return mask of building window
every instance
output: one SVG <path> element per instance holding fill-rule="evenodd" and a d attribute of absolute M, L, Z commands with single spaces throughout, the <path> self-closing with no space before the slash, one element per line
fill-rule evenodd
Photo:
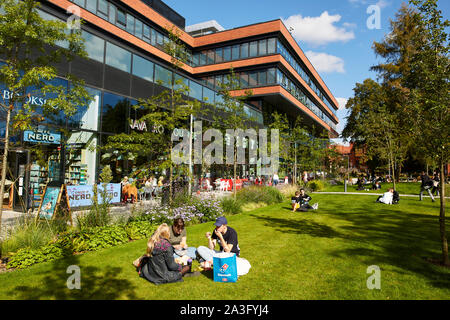
<path fill-rule="evenodd" d="M 95 14 L 96 14 L 97 8 L 97 0 L 86 0 L 86 9 L 91 12 Z"/>
<path fill-rule="evenodd" d="M 189 88 L 189 79 L 186 78 L 180 75 L 175 73 L 174 76 L 173 88 L 176 90 L 181 90 L 182 92 L 180 93 L 185 94 L 186 94 L 186 91 L 184 90 L 186 87 Z"/>
<path fill-rule="evenodd" d="M 119 69 L 126 72 L 130 72 L 131 66 L 131 53 L 128 51 L 109 42 L 106 42 L 106 64 Z"/>
<path fill-rule="evenodd" d="M 193 81 L 190 81 L 190 94 L 189 92 L 190 97 L 191 97 L 200 101 L 202 100 L 202 96 L 203 96 L 202 92 L 203 86 Z"/>
<path fill-rule="evenodd" d="M 249 43 L 245 43 L 241 45 L 240 56 L 241 60 L 242 59 L 248 58 Z"/>
<path fill-rule="evenodd" d="M 261 85 L 266 85 L 267 83 L 267 74 L 266 70 L 262 70 L 264 71 L 259 71 L 258 76 L 258 85 L 263 86 Z"/>
<path fill-rule="evenodd" d="M 127 25 L 126 14 L 123 10 L 119 9 L 117 9 L 117 25 L 122 28 L 125 29 L 126 25 Z"/>
<path fill-rule="evenodd" d="M 143 27 L 143 34 L 144 40 L 150 43 L 151 42 L 150 27 L 144 24 Z"/>
<path fill-rule="evenodd" d="M 276 52 L 276 39 L 274 38 L 270 38 L 272 39 L 268 39 L 268 43 L 267 47 L 268 47 L 267 53 L 270 54 L 275 54 Z"/>
<path fill-rule="evenodd" d="M 132 71 L 133 75 L 137 76 L 143 79 L 153 82 L 153 78 L 154 64 L 146 59 L 143 58 L 137 55 L 133 55 L 133 66 Z"/>
<path fill-rule="evenodd" d="M 134 34 L 134 25 L 135 19 L 132 15 L 128 14 L 126 16 L 126 31 L 132 34 Z"/>
<path fill-rule="evenodd" d="M 169 70 L 163 67 L 156 64 L 155 67 L 155 82 L 166 87 L 169 87 L 169 89 L 172 85 L 172 71 Z"/>
<path fill-rule="evenodd" d="M 93 59 L 102 63 L 104 62 L 104 47 L 105 41 L 102 39 L 94 35 L 83 30 L 82 31 L 82 37 L 84 38 L 86 51 L 88 54 L 89 59 Z"/>
<path fill-rule="evenodd" d="M 199 65 L 205 65 L 206 63 L 206 51 L 202 51 L 200 54 L 200 60 Z"/>
<path fill-rule="evenodd" d="M 223 49 L 223 53 L 224 61 L 230 61 L 231 59 L 231 47 L 228 46 Z"/>
<path fill-rule="evenodd" d="M 142 27 L 143 25 L 141 21 L 136 19 L 135 22 L 135 36 L 139 38 L 142 38 Z"/>
<path fill-rule="evenodd" d="M 214 104 L 215 92 L 212 90 L 208 88 L 204 87 L 203 90 L 203 101 L 204 101 L 210 104 Z"/>
<path fill-rule="evenodd" d="M 221 48 L 217 48 L 215 51 L 215 63 L 219 63 L 223 62 L 223 49 Z"/>
<path fill-rule="evenodd" d="M 260 40 L 258 43 L 258 48 L 260 57 L 262 55 L 266 55 L 267 53 L 267 41 L 265 38 L 264 40 Z"/>
<path fill-rule="evenodd" d="M 275 68 L 272 68 L 268 69 L 267 79 L 267 83 L 270 84 L 276 83 L 276 70 Z"/>
<path fill-rule="evenodd" d="M 113 4 L 109 3 L 109 22 L 113 24 L 116 24 L 116 20 L 117 8 Z"/>
<path fill-rule="evenodd" d="M 106 20 L 108 20 L 108 2 L 105 0 L 98 0 L 98 4 L 97 13 L 100 17 Z"/>
<path fill-rule="evenodd" d="M 240 57 L 240 47 L 239 45 L 236 45 L 232 46 L 232 56 L 231 60 L 238 60 Z"/>
<path fill-rule="evenodd" d="M 256 42 L 251 42 L 250 45 L 250 57 L 254 57 L 258 55 L 258 42 L 254 41 Z"/>
<path fill-rule="evenodd" d="M 73 2 L 78 5 L 84 8 L 85 6 L 85 0 L 74 0 Z"/>
<path fill-rule="evenodd" d="M 214 54 L 215 56 L 214 52 L 215 54 L 214 50 L 208 50 L 207 53 L 207 64 L 213 64 L 214 62 Z"/>
<path fill-rule="evenodd" d="M 89 105 L 79 106 L 78 105 L 76 113 L 69 118 L 68 119 L 68 126 L 72 128 L 84 129 L 93 130 L 98 130 L 98 124 L 99 114 L 101 102 L 101 91 L 92 88 L 86 87 L 86 89 L 93 99 L 90 101 Z"/>
<path fill-rule="evenodd" d="M 222 88 L 221 87 L 222 82 L 223 84 L 223 75 L 216 75 L 215 80 L 215 87 L 218 89 Z"/>
<path fill-rule="evenodd" d="M 249 83 L 249 78 L 247 73 L 241 73 L 240 76 L 240 86 L 243 88 L 248 87 Z"/>
<path fill-rule="evenodd" d="M 253 87 L 258 85 L 258 72 L 254 71 L 248 73 L 249 77 L 248 84 L 250 87 Z"/>
<path fill-rule="evenodd" d="M 130 102 L 124 97 L 120 96 L 110 93 L 105 92 L 103 97 L 102 118 L 102 123 L 101 127 L 103 132 L 118 133 L 126 133 L 128 129 L 128 125 L 127 121 L 129 112 L 129 108 Z"/>

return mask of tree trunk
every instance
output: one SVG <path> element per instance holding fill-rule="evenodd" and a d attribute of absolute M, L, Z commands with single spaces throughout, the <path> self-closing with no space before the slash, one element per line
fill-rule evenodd
<path fill-rule="evenodd" d="M 445 181 L 444 166 L 444 162 L 440 160 L 439 168 L 440 166 L 440 215 L 439 219 L 440 227 L 440 232 L 442 247 L 442 261 L 445 266 L 450 266 L 450 262 L 448 252 L 448 244 L 446 235 L 445 214 Z"/>
<path fill-rule="evenodd" d="M 8 157 L 9 143 L 9 126 L 11 114 L 12 108 L 13 110 L 13 105 L 9 105 L 11 106 L 8 108 L 6 121 L 5 136 L 4 152 L 3 157 L 1 180 L 0 191 L 0 199 L 1 203 L 0 204 L 0 233 L 2 229 L 2 223 L 3 205 L 5 182 L 6 178 L 7 164 Z"/>

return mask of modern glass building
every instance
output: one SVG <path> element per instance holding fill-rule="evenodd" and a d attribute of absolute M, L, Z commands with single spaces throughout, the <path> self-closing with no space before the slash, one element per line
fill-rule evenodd
<path fill-rule="evenodd" d="M 214 103 L 218 98 L 217 88 L 232 67 L 238 77 L 242 90 L 233 92 L 235 96 L 243 95 L 244 90 L 251 89 L 254 94 L 247 100 L 246 111 L 263 126 L 267 124 L 273 111 L 287 114 L 291 124 L 300 116 L 306 126 L 328 132 L 330 137 L 337 137 L 336 126 L 338 122 L 336 114 L 338 103 L 317 72 L 308 60 L 280 19 L 228 30 L 224 30 L 217 22 L 185 27 L 185 18 L 159 0 L 49 0 L 41 1 L 40 14 L 46 19 L 59 19 L 66 22 L 74 11 L 85 21 L 81 27 L 89 59 L 78 58 L 68 63 L 59 63 L 58 67 L 61 77 L 56 80 L 60 85 L 70 85 L 63 75 L 70 73 L 84 80 L 88 90 L 94 98 L 88 106 L 80 106 L 76 114 L 69 118 L 59 114 L 47 119 L 38 127 L 15 138 L 21 141 L 21 147 L 12 150 L 8 165 L 11 179 L 21 178 L 21 184 L 16 184 L 13 206 L 29 207 L 34 194 L 40 194 L 46 181 L 58 180 L 77 185 L 94 184 L 103 165 L 111 165 L 116 183 L 131 172 L 133 164 L 113 152 L 98 152 L 95 147 L 104 144 L 108 136 L 118 133 L 128 133 L 137 129 L 129 124 L 138 117 L 133 107 L 140 98 L 148 98 L 161 92 L 172 85 L 174 80 L 181 79 L 189 88 L 189 97 L 204 102 Z M 171 67 L 171 58 L 164 50 L 164 43 L 169 41 L 167 28 L 177 27 L 186 50 L 187 61 L 176 70 Z M 37 144 L 45 145 L 45 164 L 32 156 L 26 149 Z M 63 133 L 66 142 L 66 148 L 61 148 L 59 142 Z M 0 118 L 0 134 L 4 135 L 4 120 Z M 8 97 L 7 89 L 0 88 L 3 99 Z M 36 101 L 43 99 L 50 97 L 36 97 Z"/>

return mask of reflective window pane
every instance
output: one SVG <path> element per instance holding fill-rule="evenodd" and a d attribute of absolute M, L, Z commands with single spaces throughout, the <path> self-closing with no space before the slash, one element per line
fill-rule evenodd
<path fill-rule="evenodd" d="M 75 114 L 68 119 L 68 126 L 74 128 L 86 129 L 91 130 L 98 130 L 98 122 L 100 110 L 101 100 L 101 91 L 92 88 L 86 87 L 87 92 L 91 95 L 92 100 L 90 101 L 89 105 L 82 106 L 78 106 Z"/>
<path fill-rule="evenodd" d="M 266 85 L 267 83 L 267 74 L 266 70 L 262 70 L 264 71 L 259 71 L 258 74 L 258 85 Z"/>
<path fill-rule="evenodd" d="M 190 84 L 190 97 L 194 98 L 200 101 L 202 100 L 202 91 L 203 87 L 202 85 L 197 83 L 198 82 L 190 81 L 189 86 Z"/>
<path fill-rule="evenodd" d="M 154 65 L 152 62 L 145 59 L 137 55 L 133 55 L 133 66 L 132 73 L 137 76 L 146 80 L 154 82 L 153 81 L 153 71 Z"/>
<path fill-rule="evenodd" d="M 250 57 L 254 57 L 258 55 L 258 42 L 254 41 L 256 42 L 251 42 L 250 45 Z"/>
<path fill-rule="evenodd" d="M 231 59 L 231 47 L 228 46 L 223 49 L 223 55 L 224 61 L 230 61 Z"/>
<path fill-rule="evenodd" d="M 106 15 L 108 14 L 108 2 L 105 0 L 99 0 L 98 5 L 98 12 L 100 12 Z"/>
<path fill-rule="evenodd" d="M 274 54 L 276 51 L 276 39 L 274 38 L 270 38 L 272 39 L 268 39 L 268 49 L 267 53 L 270 54 Z"/>
<path fill-rule="evenodd" d="M 232 58 L 230 59 L 235 60 L 236 60 L 240 58 L 240 47 L 239 45 L 235 45 L 233 46 L 232 47 Z"/>
<path fill-rule="evenodd" d="M 116 23 L 116 19 L 117 9 L 114 4 L 109 3 L 109 22 L 112 22 L 110 23 L 114 24 Z"/>
<path fill-rule="evenodd" d="M 253 72 L 249 72 L 248 74 L 249 78 L 248 83 L 249 81 L 248 85 L 251 86 L 257 86 L 258 82 L 258 72 L 254 71 Z"/>
<path fill-rule="evenodd" d="M 97 8 L 97 0 L 86 0 L 86 9 L 91 12 L 95 14 L 96 14 Z"/>
<path fill-rule="evenodd" d="M 136 19 L 135 22 L 135 36 L 139 38 L 142 38 L 142 23 L 141 21 Z"/>
<path fill-rule="evenodd" d="M 161 66 L 157 65 L 155 65 L 155 82 L 166 87 L 170 87 L 169 88 L 172 86 L 172 71 L 169 70 Z"/>
<path fill-rule="evenodd" d="M 248 87 L 249 83 L 249 81 L 248 74 L 246 73 L 241 73 L 240 78 L 240 86 L 243 88 Z"/>
<path fill-rule="evenodd" d="M 267 41 L 265 38 L 264 40 L 260 40 L 258 43 L 258 44 L 259 49 L 258 47 L 259 52 L 258 55 L 266 55 L 267 53 Z"/>
<path fill-rule="evenodd" d="M 109 65 L 119 69 L 126 72 L 130 72 L 131 66 L 131 53 L 128 51 L 109 42 L 106 42 L 106 59 L 105 63 Z"/>
<path fill-rule="evenodd" d="M 215 51 L 215 63 L 219 63 L 223 62 L 223 49 L 221 48 L 217 48 Z"/>
<path fill-rule="evenodd" d="M 94 35 L 83 30 L 82 31 L 82 36 L 85 40 L 85 48 L 89 58 L 96 60 L 103 63 L 104 59 L 104 45 L 105 41 L 102 39 Z"/>
<path fill-rule="evenodd" d="M 207 102 L 208 103 L 212 104 L 214 103 L 215 93 L 214 91 L 206 87 L 204 87 L 203 90 L 203 101 Z"/>
<path fill-rule="evenodd" d="M 128 33 L 134 34 L 134 29 L 135 19 L 132 15 L 128 14 L 126 16 L 127 20 L 126 21 L 126 29 Z"/>
<path fill-rule="evenodd" d="M 128 129 L 128 122 L 129 107 L 130 103 L 126 98 L 111 93 L 105 92 L 103 97 L 102 116 L 102 123 L 101 127 L 103 132 L 118 133 L 126 133 Z"/>
<path fill-rule="evenodd" d="M 241 45 L 240 56 L 241 59 L 249 58 L 248 57 L 249 44 L 245 43 Z"/>

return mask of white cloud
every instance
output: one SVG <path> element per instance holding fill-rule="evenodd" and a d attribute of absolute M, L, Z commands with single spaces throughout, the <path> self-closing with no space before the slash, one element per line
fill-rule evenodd
<path fill-rule="evenodd" d="M 305 53 L 308 58 L 314 67 L 318 72 L 333 73 L 331 72 L 345 73 L 344 64 L 344 60 L 341 58 L 321 52 L 306 51 Z"/>
<path fill-rule="evenodd" d="M 329 15 L 327 11 L 325 11 L 318 17 L 304 17 L 301 15 L 294 15 L 289 17 L 283 21 L 288 29 L 293 28 L 292 35 L 297 41 L 303 41 L 314 46 L 324 45 L 333 42 L 346 42 L 355 38 L 354 32 L 347 29 L 350 26 L 339 27 L 334 24 L 341 20 L 341 16 L 337 14 L 335 15 Z"/>
<path fill-rule="evenodd" d="M 385 0 L 379 0 L 375 5 L 379 6 L 381 9 L 386 7 L 390 5 L 390 2 L 389 2 Z"/>
<path fill-rule="evenodd" d="M 348 100 L 347 98 L 338 97 L 337 99 L 336 97 L 336 99 L 338 103 L 338 108 L 343 110 L 344 108 L 345 110 L 345 106 Z"/>
<path fill-rule="evenodd" d="M 362 5 L 368 5 L 373 4 L 373 2 L 366 0 L 348 0 L 350 3 L 357 6 Z M 389 1 L 385 0 L 380 0 L 374 4 L 378 6 L 382 9 L 390 5 L 391 4 Z"/>

